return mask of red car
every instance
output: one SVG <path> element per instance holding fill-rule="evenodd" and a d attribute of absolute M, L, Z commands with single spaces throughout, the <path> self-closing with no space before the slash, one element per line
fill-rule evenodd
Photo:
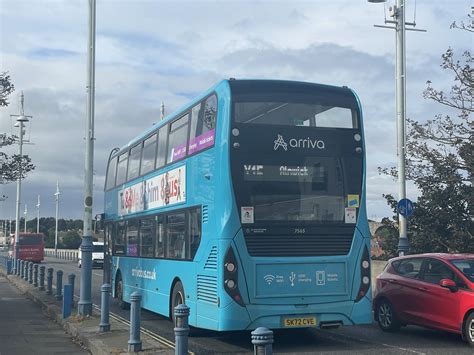
<path fill-rule="evenodd" d="M 470 345 L 474 347 L 474 254 L 421 254 L 394 258 L 390 260 L 384 270 L 377 278 L 373 305 L 375 318 L 382 330 L 391 332 L 399 330 L 401 326 L 410 324 L 443 330 L 460 334 Z"/>

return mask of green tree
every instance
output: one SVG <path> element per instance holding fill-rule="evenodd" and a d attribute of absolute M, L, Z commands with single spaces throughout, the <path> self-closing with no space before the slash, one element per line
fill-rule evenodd
<path fill-rule="evenodd" d="M 81 237 L 77 232 L 77 231 L 72 230 L 66 232 L 62 239 L 62 246 L 67 249 L 76 249 L 80 246 L 81 242 Z"/>
<path fill-rule="evenodd" d="M 414 213 L 408 222 L 408 236 L 410 240 L 410 249 L 411 253 L 424 252 L 474 252 L 474 195 L 473 191 L 474 175 L 474 121 L 472 117 L 474 110 L 474 99 L 473 58 L 470 51 L 465 51 L 458 59 L 453 48 L 449 48 L 442 56 L 441 68 L 453 75 L 453 84 L 448 92 L 434 88 L 432 81 L 428 81 L 424 97 L 442 106 L 449 113 L 444 115 L 438 114 L 435 118 L 424 123 L 408 119 L 407 150 L 407 179 L 413 180 L 421 193 L 415 205 Z M 396 211 L 396 200 L 390 195 L 384 195 L 389 205 Z M 453 23 L 452 28 L 462 29 L 472 32 L 472 24 L 459 26 Z M 398 172 L 393 168 L 382 171 L 395 177 Z M 391 245 L 388 252 L 393 254 L 395 245 Z M 391 224 L 396 229 L 396 223 Z"/>

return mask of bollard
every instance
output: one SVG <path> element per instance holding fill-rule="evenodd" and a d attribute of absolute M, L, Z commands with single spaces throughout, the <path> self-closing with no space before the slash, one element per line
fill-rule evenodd
<path fill-rule="evenodd" d="M 47 271 L 47 289 L 46 294 L 48 295 L 52 295 L 52 287 L 53 275 L 54 269 L 52 268 L 48 268 Z"/>
<path fill-rule="evenodd" d="M 28 281 L 28 261 L 25 260 L 25 266 L 24 264 L 25 272 L 25 276 L 22 278 L 26 281 Z"/>
<path fill-rule="evenodd" d="M 130 317 L 130 338 L 128 342 L 128 352 L 138 352 L 142 350 L 142 343 L 140 339 L 140 318 L 141 304 L 140 306 L 142 296 L 136 291 L 131 294 L 130 299 L 131 304 Z"/>
<path fill-rule="evenodd" d="M 20 259 L 16 259 L 16 275 L 19 276 L 20 276 L 21 272 L 20 268 L 20 264 L 21 260 Z"/>
<path fill-rule="evenodd" d="M 71 302 L 71 309 L 74 308 L 74 296 L 75 278 L 75 274 L 69 274 L 68 277 L 68 282 L 72 287 L 72 292 L 70 300 Z"/>
<path fill-rule="evenodd" d="M 186 355 L 188 352 L 188 338 L 189 330 L 188 319 L 190 311 L 188 306 L 184 304 L 179 304 L 174 308 L 175 322 L 174 332 L 175 334 L 175 355 Z"/>
<path fill-rule="evenodd" d="M 101 318 L 100 322 L 99 327 L 100 332 L 105 332 L 110 331 L 109 314 L 109 310 L 110 294 L 111 288 L 110 284 L 103 284 L 101 287 Z"/>
<path fill-rule="evenodd" d="M 57 301 L 62 300 L 63 297 L 62 292 L 62 282 L 63 272 L 62 270 L 58 270 L 56 273 L 57 278 L 56 281 L 56 295 L 55 297 Z"/>
<path fill-rule="evenodd" d="M 43 291 L 45 288 L 44 284 L 45 276 L 45 266 L 40 266 L 39 271 L 39 290 Z"/>
<path fill-rule="evenodd" d="M 39 266 L 38 264 L 34 264 L 33 269 L 33 283 L 34 287 L 38 287 L 38 270 Z"/>
<path fill-rule="evenodd" d="M 64 290 L 63 294 L 64 294 L 62 309 L 62 317 L 63 319 L 68 318 L 71 314 L 72 309 L 70 300 L 73 296 L 73 292 L 72 285 L 68 284 L 64 285 Z"/>
<path fill-rule="evenodd" d="M 264 327 L 260 327 L 251 332 L 252 343 L 254 346 L 254 355 L 271 355 L 272 353 L 273 335 L 272 331 Z"/>
<path fill-rule="evenodd" d="M 20 260 L 20 278 L 22 278 L 23 280 L 24 274 L 24 261 L 22 260 Z"/>
<path fill-rule="evenodd" d="M 34 263 L 33 262 L 29 262 L 29 272 L 28 276 L 29 274 L 28 282 L 31 284 L 33 284 L 33 267 Z"/>

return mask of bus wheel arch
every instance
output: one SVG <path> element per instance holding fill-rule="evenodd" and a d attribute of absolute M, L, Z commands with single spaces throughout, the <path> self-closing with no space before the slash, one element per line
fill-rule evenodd
<path fill-rule="evenodd" d="M 114 285 L 115 291 L 115 297 L 118 301 L 119 303 L 119 307 L 122 309 L 129 309 L 130 305 L 129 303 L 123 300 L 123 280 L 120 269 L 116 272 L 115 281 L 115 287 Z"/>
<path fill-rule="evenodd" d="M 183 284 L 181 280 L 177 277 L 175 277 L 172 283 L 171 290 L 170 288 L 169 309 L 169 317 L 173 322 L 174 324 L 174 307 L 178 305 L 178 304 L 185 303 L 185 292 Z"/>

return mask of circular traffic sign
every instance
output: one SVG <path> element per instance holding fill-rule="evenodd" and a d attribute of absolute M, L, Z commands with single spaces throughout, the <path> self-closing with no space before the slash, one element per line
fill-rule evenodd
<path fill-rule="evenodd" d="M 402 199 L 398 202 L 397 209 L 400 214 L 405 217 L 410 217 L 413 213 L 414 205 L 413 207 L 413 203 L 411 200 L 404 198 L 406 199 Z"/>

